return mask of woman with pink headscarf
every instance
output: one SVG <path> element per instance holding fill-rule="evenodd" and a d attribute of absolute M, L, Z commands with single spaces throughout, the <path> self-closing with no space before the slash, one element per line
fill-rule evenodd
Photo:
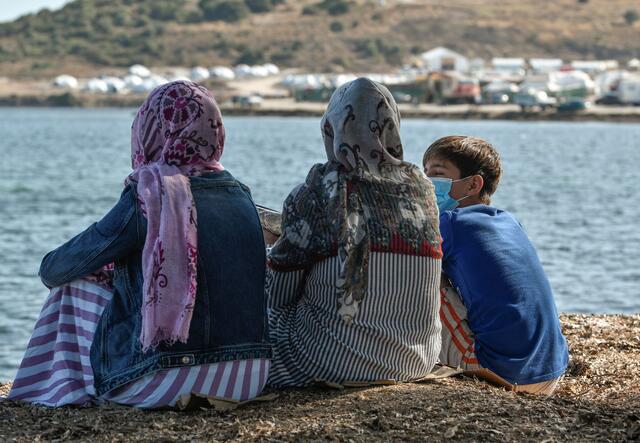
<path fill-rule="evenodd" d="M 108 400 L 144 408 L 172 406 L 187 395 L 243 401 L 259 395 L 267 379 L 271 350 L 265 338 L 264 285 L 265 261 L 264 241 L 258 215 L 248 189 L 224 169 L 220 161 L 224 146 L 225 134 L 218 105 L 206 89 L 188 81 L 176 81 L 153 90 L 136 114 L 132 129 L 132 173 L 127 177 L 121 199 L 104 218 L 44 257 L 40 271 L 41 280 L 51 288 L 8 398 L 52 406 Z"/>

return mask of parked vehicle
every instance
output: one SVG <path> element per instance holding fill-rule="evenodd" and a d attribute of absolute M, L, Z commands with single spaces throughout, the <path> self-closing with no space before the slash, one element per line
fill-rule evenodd
<path fill-rule="evenodd" d="M 533 88 L 522 88 L 515 96 L 515 103 L 520 106 L 521 110 L 525 111 L 537 108 L 543 111 L 549 108 L 554 108 L 557 104 L 557 100 L 553 97 L 549 96 L 546 91 Z"/>
<path fill-rule="evenodd" d="M 558 104 L 557 109 L 558 112 L 577 112 L 584 111 L 591 104 L 583 99 L 576 97 L 572 97 L 565 100 Z"/>
<path fill-rule="evenodd" d="M 245 108 L 252 108 L 261 107 L 263 100 L 261 96 L 257 94 L 251 94 L 249 95 L 237 95 L 232 97 L 231 100 L 232 104 L 236 107 Z"/>
<path fill-rule="evenodd" d="M 619 87 L 619 91 L 618 96 L 621 102 L 625 104 L 632 105 L 640 106 L 640 75 L 628 75 L 623 78 L 620 82 Z"/>
<path fill-rule="evenodd" d="M 496 80 L 485 85 L 482 90 L 482 101 L 486 104 L 504 104 L 513 102 L 515 96 L 518 92 L 519 88 L 515 83 Z"/>

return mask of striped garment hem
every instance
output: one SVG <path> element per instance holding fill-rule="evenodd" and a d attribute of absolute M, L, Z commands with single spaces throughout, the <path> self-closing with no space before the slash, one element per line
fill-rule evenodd
<path fill-rule="evenodd" d="M 266 359 L 251 359 L 161 370 L 134 380 L 97 398 L 90 358 L 90 350 L 97 323 L 105 307 L 112 297 L 112 293 L 97 283 L 82 279 L 60 287 L 52 289 L 43 307 L 10 392 L 7 399 L 20 400 L 52 407 L 67 405 L 82 405 L 107 401 L 144 408 L 156 408 L 174 406 L 181 396 L 192 394 L 205 397 L 216 397 L 239 401 L 246 401 L 259 395 L 265 386 L 271 362 Z"/>

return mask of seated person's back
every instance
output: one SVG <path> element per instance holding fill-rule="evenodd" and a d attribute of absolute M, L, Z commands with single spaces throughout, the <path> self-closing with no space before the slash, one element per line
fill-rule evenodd
<path fill-rule="evenodd" d="M 441 253 L 437 210 L 432 185 L 417 167 L 404 161 L 399 129 L 400 119 L 396 103 L 386 87 L 362 77 L 346 84 L 333 94 L 321 124 L 327 161 L 312 168 L 305 181 L 290 194 L 284 205 L 281 238 L 275 243 L 268 259 L 267 285 L 270 335 L 275 351 L 268 382 L 273 386 L 304 386 L 319 380 L 338 383 L 390 380 L 405 381 L 425 377 L 438 360 L 441 324 L 438 320 L 438 292 L 441 264 Z"/>

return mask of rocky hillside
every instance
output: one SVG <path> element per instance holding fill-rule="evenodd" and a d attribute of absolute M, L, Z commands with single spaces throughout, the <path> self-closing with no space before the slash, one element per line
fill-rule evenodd
<path fill-rule="evenodd" d="M 433 0 L 75 0 L 56 11 L 45 10 L 0 25 L 0 75 L 22 77 L 42 77 L 64 72 L 80 75 L 104 71 L 106 67 L 121 67 L 136 63 L 158 66 L 180 65 L 184 66 L 272 62 L 285 67 L 300 67 L 315 71 L 385 71 L 410 61 L 415 54 L 442 44 L 466 55 L 480 57 L 503 56 L 625 59 L 640 56 L 640 4 L 635 0 L 545 0 L 541 1 Z"/>

